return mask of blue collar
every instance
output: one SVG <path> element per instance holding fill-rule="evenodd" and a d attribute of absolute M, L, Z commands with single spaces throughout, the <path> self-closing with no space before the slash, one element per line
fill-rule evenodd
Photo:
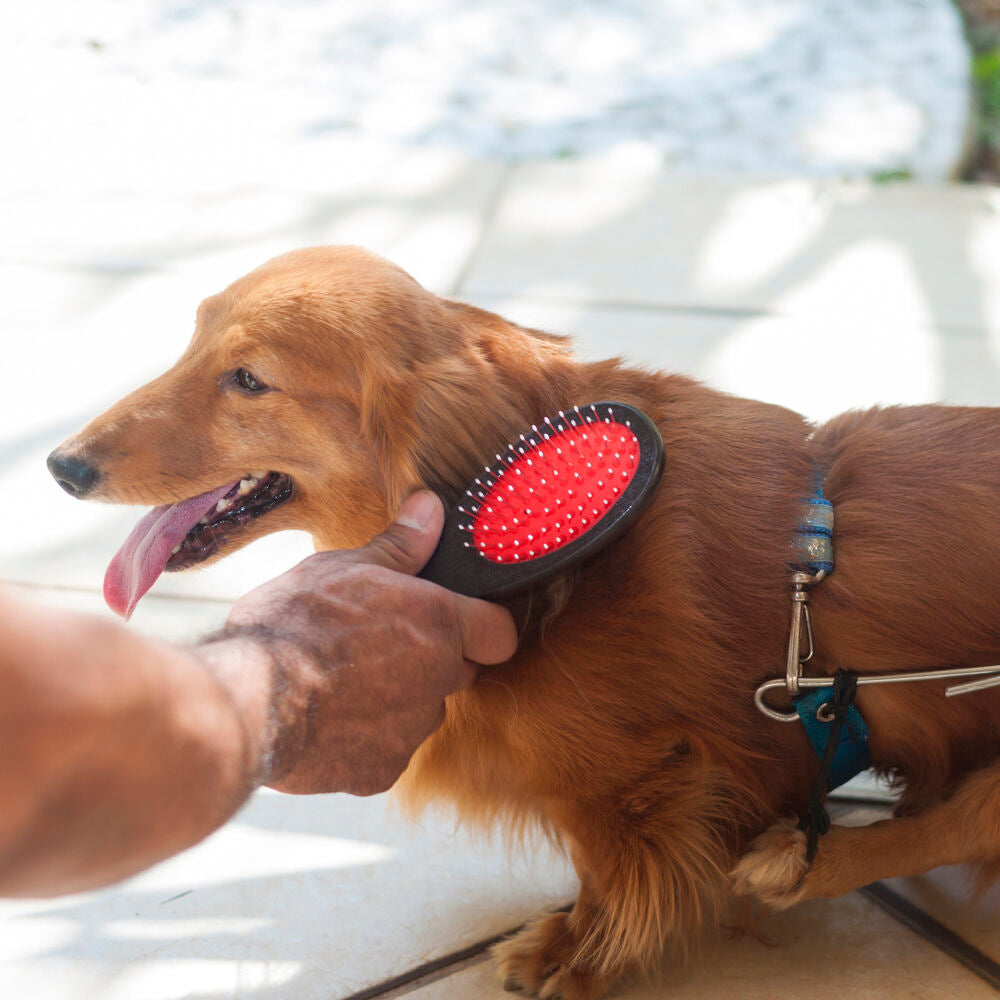
<path fill-rule="evenodd" d="M 834 569 L 833 535 L 834 511 L 832 503 L 823 496 L 822 477 L 818 473 L 813 495 L 805 500 L 793 545 L 793 569 L 830 575 Z M 858 709 L 852 705 L 847 714 L 836 751 L 827 790 L 837 788 L 871 765 L 867 727 Z M 830 730 L 829 723 L 822 721 L 822 706 L 833 701 L 832 676 L 831 686 L 813 689 L 793 700 L 793 705 L 803 724 L 817 757 L 823 759 Z"/>
<path fill-rule="evenodd" d="M 792 568 L 797 570 L 804 569 L 813 574 L 823 571 L 828 575 L 834 571 L 833 537 L 834 519 L 833 504 L 823 496 L 822 477 L 818 474 L 813 496 L 804 500 L 799 523 L 792 545 L 793 553 Z"/>

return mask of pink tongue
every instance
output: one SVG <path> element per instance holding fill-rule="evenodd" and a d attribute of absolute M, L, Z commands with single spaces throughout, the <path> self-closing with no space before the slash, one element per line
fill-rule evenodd
<path fill-rule="evenodd" d="M 111 561 L 104 578 L 104 596 L 109 607 L 118 614 L 128 619 L 139 601 L 155 582 L 164 569 L 174 549 L 201 518 L 214 508 L 218 501 L 233 488 L 231 484 L 188 500 L 155 508 L 141 519 Z"/>

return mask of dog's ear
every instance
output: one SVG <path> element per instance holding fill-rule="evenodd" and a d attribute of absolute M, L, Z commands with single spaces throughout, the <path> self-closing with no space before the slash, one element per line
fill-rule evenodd
<path fill-rule="evenodd" d="M 515 434 L 525 430 L 529 422 L 572 396 L 567 387 L 573 367 L 568 338 L 519 327 L 490 312 L 466 304 L 435 298 L 431 306 L 397 315 L 391 335 L 392 359 L 368 357 L 361 364 L 362 434 L 381 467 L 389 507 L 394 510 L 411 490 L 429 487 L 448 499 L 456 499 L 483 465 Z"/>
<path fill-rule="evenodd" d="M 443 300 L 412 283 L 384 297 L 358 360 L 362 438 L 380 469 L 387 506 L 394 511 L 413 490 L 426 486 L 446 496 L 449 492 L 436 470 L 451 440 L 471 416 L 455 401 L 463 383 L 469 382 L 466 337 L 460 323 Z"/>
<path fill-rule="evenodd" d="M 407 495 L 423 485 L 418 469 L 419 438 L 415 415 L 416 394 L 412 373 L 395 370 L 393 366 L 381 365 L 373 361 L 363 366 L 361 373 L 361 430 L 363 441 L 371 451 L 382 476 L 388 509 L 396 511 Z"/>

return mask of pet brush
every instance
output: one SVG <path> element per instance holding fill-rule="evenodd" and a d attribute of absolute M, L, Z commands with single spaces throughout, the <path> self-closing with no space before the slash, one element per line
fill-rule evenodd
<path fill-rule="evenodd" d="M 462 594 L 496 600 L 509 597 L 545 582 L 551 575 L 572 569 L 620 537 L 648 504 L 663 470 L 664 448 L 658 429 L 646 415 L 625 403 L 603 402 L 574 407 L 533 425 L 472 483 L 458 505 L 447 515 L 440 543 L 420 576 Z"/>

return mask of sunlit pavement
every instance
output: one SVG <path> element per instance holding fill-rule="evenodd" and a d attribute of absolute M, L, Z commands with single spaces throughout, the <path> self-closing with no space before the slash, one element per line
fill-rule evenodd
<path fill-rule="evenodd" d="M 654 142 L 610 139 L 571 157 L 526 162 L 446 141 L 413 142 L 377 129 L 303 134 L 301 108 L 286 116 L 287 88 L 263 86 L 248 96 L 231 85 L 258 48 L 234 67 L 225 51 L 180 50 L 116 5 L 94 5 L 105 49 L 83 47 L 90 27 L 78 15 L 47 28 L 64 42 L 49 49 L 8 133 L 21 137 L 21 156 L 3 165 L 12 178 L 0 191 L 0 331 L 6 376 L 0 411 L 0 575 L 47 601 L 104 613 L 99 593 L 104 568 L 140 512 L 74 502 L 54 485 L 44 467 L 47 451 L 114 399 L 165 368 L 184 349 L 198 301 L 276 252 L 317 242 L 357 242 L 393 258 L 434 291 L 472 301 L 522 322 L 574 335 L 582 357 L 623 356 L 639 364 L 695 375 L 722 389 L 786 404 L 818 420 L 851 406 L 930 401 L 1000 405 L 1000 192 L 990 188 L 871 181 L 868 163 L 851 178 L 760 171 L 697 173 L 677 168 Z M 230 824 L 199 847 L 118 887 L 70 899 L 0 904 L 0 996 L 40 1000 L 174 1000 L 181 997 L 335 1000 L 412 973 L 411 994 L 419 999 L 502 996 L 477 945 L 575 894 L 569 866 L 538 845 L 509 853 L 500 843 L 475 841 L 443 814 L 409 826 L 385 797 L 300 799 L 262 792 Z M 834 988 L 851 996 L 986 997 L 991 988 L 861 896 L 851 896 L 763 922 L 778 951 L 750 938 L 724 944 L 685 972 L 666 970 L 662 984 L 625 984 L 621 997 L 795 998 Z M 231 599 L 310 552 L 309 539 L 289 533 L 268 538 L 210 569 L 162 579 L 137 610 L 132 627 L 174 639 L 191 639 L 219 625 Z M 972 902 L 957 872 L 943 871 L 897 884 L 899 891 L 999 961 L 1000 919 L 995 894 Z M 234 5 L 190 5 L 191 15 L 212 16 L 224 41 Z M 133 55 L 98 73 L 85 62 L 116 46 Z M 464 949 L 473 953 L 433 973 L 426 964 Z M 259 48 L 266 8 L 249 6 Z M 74 72 L 58 81 L 52 73 L 62 57 Z M 195 100 L 206 114 L 188 119 Z M 150 74 L 143 104 L 142 65 Z"/>

